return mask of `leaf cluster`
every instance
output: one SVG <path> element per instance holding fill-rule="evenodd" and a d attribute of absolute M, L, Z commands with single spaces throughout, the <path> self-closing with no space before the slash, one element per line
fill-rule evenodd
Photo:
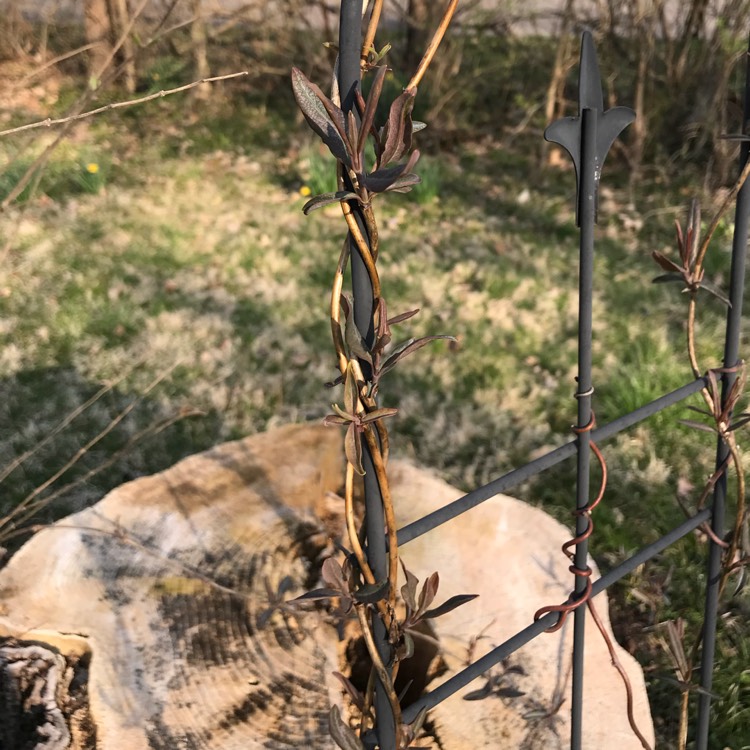
<path fill-rule="evenodd" d="M 406 608 L 406 616 L 400 626 L 401 634 L 401 642 L 400 659 L 410 658 L 414 652 L 414 645 L 413 640 L 408 631 L 413 628 L 421 621 L 437 618 L 450 612 L 462 605 L 477 598 L 477 594 L 462 594 L 451 597 L 442 604 L 434 608 L 430 608 L 437 594 L 439 586 L 439 572 L 432 573 L 424 582 L 418 595 L 419 579 L 407 569 L 402 560 L 402 568 L 407 582 L 401 587 L 401 595 Z"/>
<path fill-rule="evenodd" d="M 326 586 L 314 589 L 293 599 L 289 603 L 300 603 L 306 601 L 324 600 L 336 598 L 340 599 L 339 613 L 346 616 L 352 609 L 355 604 L 374 604 L 386 598 L 389 592 L 389 584 L 387 580 L 373 584 L 360 585 L 355 576 L 351 558 L 347 557 L 343 566 L 333 557 L 325 559 L 322 568 L 321 575 Z"/>
<path fill-rule="evenodd" d="M 693 200 L 690 208 L 687 225 L 684 231 L 676 219 L 675 223 L 680 264 L 676 263 L 658 251 L 652 251 L 652 257 L 656 262 L 666 273 L 653 278 L 653 283 L 679 283 L 684 285 L 683 291 L 696 294 L 701 288 L 718 299 L 726 305 L 732 307 L 728 297 L 715 285 L 704 278 L 705 270 L 702 266 L 700 250 L 701 245 L 700 240 L 701 218 L 700 206 L 697 200 Z"/>
<path fill-rule="evenodd" d="M 341 306 L 345 319 L 342 334 L 347 347 L 350 361 L 354 356 L 370 364 L 372 371 L 372 378 L 369 384 L 368 397 L 377 395 L 380 379 L 402 360 L 432 341 L 444 339 L 456 342 L 455 337 L 445 334 L 433 335 L 405 340 L 388 349 L 392 342 L 392 326 L 411 318 L 418 313 L 420 309 L 414 309 L 389 318 L 385 299 L 379 297 L 375 313 L 375 333 L 373 346 L 368 347 L 358 330 L 353 318 L 353 302 L 347 295 L 341 295 Z M 335 385 L 343 381 L 341 377 L 328 385 Z"/>
<path fill-rule="evenodd" d="M 331 405 L 335 413 L 325 416 L 324 421 L 325 426 L 336 425 L 346 426 L 347 430 L 345 438 L 345 453 L 348 461 L 359 475 L 364 475 L 365 471 L 362 465 L 362 449 L 361 436 L 368 426 L 380 419 L 395 415 L 398 410 L 394 408 L 376 408 L 369 412 L 365 412 L 359 397 L 360 388 L 353 360 L 349 359 L 344 380 L 344 407 L 342 408 L 335 404 Z"/>
<path fill-rule="evenodd" d="M 324 424 L 345 426 L 347 430 L 345 440 L 345 451 L 347 459 L 359 475 L 364 475 L 361 436 L 368 426 L 379 420 L 396 414 L 398 410 L 394 408 L 377 408 L 366 410 L 363 401 L 372 402 L 377 395 L 380 379 L 403 359 L 432 341 L 442 339 L 456 340 L 450 335 L 433 335 L 405 340 L 387 351 L 392 341 L 391 326 L 409 319 L 418 313 L 418 309 L 408 311 L 392 318 L 388 318 L 386 302 L 381 296 L 378 300 L 375 315 L 375 332 L 374 343 L 368 348 L 354 321 L 352 300 L 346 295 L 341 294 L 340 303 L 345 319 L 342 332 L 342 338 L 347 348 L 348 362 L 346 373 L 327 385 L 333 386 L 344 382 L 344 407 L 332 404 L 333 413 L 325 417 Z M 355 361 L 363 361 L 370 365 L 371 377 L 368 383 L 364 381 L 361 369 L 355 365 Z M 360 398 L 364 392 L 366 399 Z"/>
<path fill-rule="evenodd" d="M 733 414 L 744 391 L 746 382 L 746 373 L 742 362 L 738 367 L 730 368 L 721 368 L 709 370 L 706 374 L 707 385 L 706 390 L 709 396 L 710 410 L 689 406 L 687 408 L 699 414 L 707 416 L 715 423 L 711 425 L 692 420 L 680 420 L 683 424 L 702 431 L 714 433 L 724 438 L 730 433 L 750 422 L 750 412 L 746 411 L 736 415 Z M 736 373 L 740 372 L 732 383 L 722 403 L 722 394 L 717 375 L 724 373 Z"/>
<path fill-rule="evenodd" d="M 367 207 L 376 194 L 387 192 L 407 192 L 421 179 L 412 171 L 419 158 L 419 150 L 412 150 L 412 135 L 424 127 L 424 123 L 415 123 L 411 117 L 417 89 L 407 89 L 392 102 L 387 121 L 379 128 L 375 126 L 374 119 L 388 68 L 384 65 L 373 68 L 376 72 L 367 100 L 357 90 L 355 99 L 357 116 L 353 110 L 345 113 L 297 68 L 292 68 L 292 85 L 294 96 L 307 123 L 346 170 L 349 185 L 342 184 L 338 191 L 315 196 L 302 207 L 306 215 L 314 210 L 338 201 L 355 200 Z M 369 136 L 374 144 L 375 162 L 371 170 L 367 170 L 365 164 L 365 151 Z M 407 160 L 401 164 L 391 165 L 406 156 Z"/>
<path fill-rule="evenodd" d="M 338 706 L 333 705 L 329 714 L 329 727 L 333 740 L 341 750 L 366 750 L 365 745 L 352 729 L 343 721 Z M 417 746 L 411 745 L 421 730 L 428 710 L 422 709 L 411 725 L 401 725 L 401 741 L 399 748 L 405 750 L 420 750 Z"/>

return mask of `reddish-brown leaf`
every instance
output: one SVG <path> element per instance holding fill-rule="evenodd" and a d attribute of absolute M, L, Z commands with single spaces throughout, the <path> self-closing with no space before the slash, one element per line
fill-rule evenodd
<path fill-rule="evenodd" d="M 385 166 L 392 161 L 397 160 L 411 148 L 412 136 L 412 129 L 411 112 L 414 105 L 416 90 L 407 90 L 394 100 L 391 106 L 388 120 L 384 128 L 383 137 L 383 150 L 379 160 L 379 166 Z"/>

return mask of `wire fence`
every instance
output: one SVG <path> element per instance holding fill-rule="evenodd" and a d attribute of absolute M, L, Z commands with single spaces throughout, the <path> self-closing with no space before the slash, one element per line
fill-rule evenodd
<path fill-rule="evenodd" d="M 576 525 L 574 537 L 564 548 L 571 560 L 572 590 L 568 601 L 539 610 L 527 627 L 401 711 L 404 724 L 412 723 L 422 711 L 438 705 L 536 637 L 560 626 L 569 613 L 574 616 L 570 745 L 573 750 L 581 749 L 584 724 L 583 686 L 585 650 L 584 629 L 588 606 L 594 597 L 702 525 L 710 523 L 712 533 L 709 543 L 700 683 L 695 736 L 695 750 L 708 750 L 722 554 L 721 540 L 725 533 L 726 470 L 729 448 L 720 436 L 716 456 L 717 476 L 709 505 L 593 582 L 588 563 L 588 540 L 592 530 L 591 511 L 603 495 L 604 480 L 595 501 L 590 499 L 591 456 L 598 458 L 606 478 L 606 466 L 596 445 L 708 387 L 710 377 L 720 376 L 723 409 L 737 376 L 750 200 L 750 187 L 746 182 L 737 194 L 723 368 L 691 382 L 607 424 L 596 427 L 593 406 L 594 385 L 592 379 L 592 302 L 597 196 L 603 161 L 617 136 L 636 117 L 633 111 L 623 106 L 604 111 L 600 74 L 592 37 L 587 31 L 582 37 L 578 116 L 563 118 L 550 125 L 544 136 L 567 150 L 574 164 L 577 184 L 577 222 L 580 234 L 577 405 L 577 422 L 574 440 L 476 489 L 444 507 L 398 530 L 398 545 L 409 542 L 491 498 L 572 457 L 577 459 Z M 361 10 L 358 3 L 341 3 L 339 81 L 344 112 L 351 110 L 354 93 L 359 85 L 359 63 Z M 380 491 L 370 455 L 364 450 L 367 560 L 379 580 L 387 577 L 387 548 Z M 365 343 L 372 340 L 373 294 L 364 264 L 350 235 L 355 321 Z M 376 726 L 364 736 L 366 746 L 390 750 L 396 746 L 393 714 L 383 686 L 378 684 L 375 693 Z M 387 634 L 381 620 L 373 613 L 372 628 L 384 664 L 392 658 Z M 744 127 L 750 120 L 750 66 L 745 91 Z M 742 141 L 739 172 L 744 170 L 748 157 L 748 142 Z M 356 220 L 365 236 L 364 219 L 355 213 Z"/>

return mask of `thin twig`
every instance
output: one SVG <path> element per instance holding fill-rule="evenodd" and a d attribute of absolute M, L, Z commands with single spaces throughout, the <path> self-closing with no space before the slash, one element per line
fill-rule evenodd
<path fill-rule="evenodd" d="M 361 256 L 366 267 L 373 286 L 373 298 L 378 299 L 381 293 L 379 277 L 376 270 L 375 263 L 368 244 L 361 231 L 350 206 L 346 201 L 342 201 L 341 204 L 343 213 L 350 232 L 356 243 Z"/>
<path fill-rule="evenodd" d="M 95 109 L 79 114 L 57 119 L 47 118 L 45 120 L 32 123 L 6 130 L 0 132 L 1 137 L 25 131 L 46 127 L 51 127 L 88 118 L 104 112 L 120 109 L 133 106 L 189 90 L 203 84 L 226 80 L 248 75 L 248 70 L 235 73 L 201 79 L 172 89 L 162 90 L 152 94 L 134 99 L 111 103 Z"/>
<path fill-rule="evenodd" d="M 458 4 L 458 0 L 450 0 L 438 27 L 433 36 L 415 73 L 406 88 L 406 90 L 416 89 L 435 55 L 449 25 Z"/>
<path fill-rule="evenodd" d="M 367 59 L 370 51 L 373 47 L 376 34 L 383 6 L 383 0 L 374 0 L 370 18 L 363 43 L 361 55 L 363 66 Z"/>
<path fill-rule="evenodd" d="M 720 207 L 716 213 L 707 231 L 696 258 L 695 268 L 695 272 L 698 278 L 700 278 L 700 274 L 705 256 L 714 233 L 727 209 L 734 200 L 750 174 L 750 160 L 748 160 L 741 173 L 738 179 L 725 197 Z"/>
<path fill-rule="evenodd" d="M 74 119 L 65 124 L 52 143 L 48 144 L 42 152 L 26 170 L 17 183 L 0 204 L 0 211 L 3 211 L 18 198 L 34 177 L 36 173 L 45 167 L 51 155 L 67 135 L 73 125 Z M 127 39 L 133 25 L 144 9 L 149 0 L 141 0 L 140 4 L 121 35 L 112 48 L 106 60 L 95 73 L 93 78 L 96 82 L 96 86 L 88 89 L 80 96 L 73 106 L 72 110 L 74 115 L 80 114 L 104 84 L 103 76 L 110 66 L 115 56 Z"/>
<path fill-rule="evenodd" d="M 337 358 L 337 363 L 342 376 L 346 373 L 348 358 L 341 328 L 340 311 L 344 277 L 350 254 L 350 244 L 347 236 L 344 240 L 337 267 L 331 294 L 331 323 L 332 337 Z"/>
<path fill-rule="evenodd" d="M 350 544 L 354 553 L 365 581 L 369 584 L 375 584 L 376 580 L 375 576 L 370 567 L 359 539 L 356 524 L 353 501 L 354 491 L 354 468 L 351 463 L 347 462 L 346 470 L 345 489 L 345 518 Z"/>
<path fill-rule="evenodd" d="M 390 675 L 381 658 L 373 637 L 372 631 L 368 619 L 366 606 L 359 604 L 355 607 L 367 649 L 375 669 L 388 698 L 396 725 L 396 746 L 399 747 L 399 742 L 401 722 L 401 710 L 398 698 Z"/>
<path fill-rule="evenodd" d="M 609 654 L 611 662 L 620 675 L 626 691 L 627 701 L 627 716 L 632 731 L 638 738 L 644 750 L 652 750 L 651 746 L 640 731 L 635 720 L 634 711 L 634 702 L 631 684 L 627 673 L 618 658 L 616 652 L 614 645 L 591 599 L 588 599 L 587 603 L 589 611 L 606 644 Z"/>
<path fill-rule="evenodd" d="M 181 411 L 159 422 L 148 426 L 134 435 L 119 449 L 110 455 L 106 460 L 73 481 L 57 489 L 52 493 L 29 504 L 22 516 L 11 522 L 10 527 L 17 530 L 10 532 L 0 532 L 0 538 L 5 539 L 27 531 L 27 528 L 17 528 L 35 514 L 58 498 L 66 494 L 79 486 L 88 482 L 95 476 L 116 463 L 121 458 L 129 453 L 138 443 L 147 438 L 155 436 L 174 424 L 183 419 L 195 416 L 202 416 L 206 413 L 197 409 L 193 409 L 185 411 Z"/>
<path fill-rule="evenodd" d="M 393 608 L 395 604 L 398 578 L 398 556 L 397 527 L 387 474 L 376 436 L 375 432 L 368 427 L 364 433 L 375 471 L 381 495 L 389 544 L 388 552 L 389 564 L 389 602 Z"/>
<path fill-rule="evenodd" d="M 88 43 L 73 50 L 57 56 L 46 62 L 42 65 L 29 73 L 22 78 L 12 86 L 11 90 L 15 92 L 25 86 L 32 80 L 43 73 L 46 70 L 60 62 L 64 61 L 89 50 L 94 47 L 98 43 Z"/>
<path fill-rule="evenodd" d="M 158 552 L 137 540 L 115 522 L 105 519 L 115 526 L 114 531 L 86 525 L 57 523 L 45 524 L 36 524 L 8 535 L 10 537 L 23 533 L 37 533 L 41 531 L 67 531 L 74 530 L 78 532 L 104 535 L 130 546 L 186 573 L 191 577 L 198 579 L 207 585 L 231 596 L 247 599 L 248 594 L 221 584 L 202 573 L 197 569 L 187 564 Z"/>
<path fill-rule="evenodd" d="M 179 364 L 173 364 L 172 366 L 158 375 L 146 388 L 143 393 L 139 395 L 123 409 L 96 435 L 74 453 L 62 467 L 31 492 L 14 507 L 12 511 L 0 520 L 0 531 L 19 514 L 37 497 L 69 470 L 78 463 L 87 452 L 105 437 L 134 409 L 143 398 L 169 375 Z"/>
<path fill-rule="evenodd" d="M 725 558 L 726 563 L 719 586 L 719 597 L 723 592 L 729 577 L 733 571 L 732 564 L 736 553 L 740 545 L 742 529 L 745 519 L 745 479 L 741 456 L 732 432 L 729 432 L 724 439 L 730 452 L 735 469 L 735 473 L 737 478 L 736 509 L 735 523 L 728 551 Z"/>

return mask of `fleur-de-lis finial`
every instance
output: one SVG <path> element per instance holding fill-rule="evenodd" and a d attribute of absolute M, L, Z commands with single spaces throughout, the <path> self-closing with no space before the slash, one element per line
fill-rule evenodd
<path fill-rule="evenodd" d="M 576 172 L 577 194 L 576 209 L 578 226 L 581 222 L 582 200 L 593 200 L 595 207 L 598 203 L 598 189 L 602 166 L 607 154 L 616 138 L 635 118 L 635 112 L 627 107 L 615 107 L 605 112 L 604 107 L 600 72 L 592 36 L 589 31 L 583 31 L 582 40 L 579 79 L 579 115 L 575 117 L 564 117 L 550 124 L 545 132 L 545 139 L 560 145 L 571 155 Z M 591 169 L 593 180 L 590 186 L 584 187 L 586 169 Z"/>

